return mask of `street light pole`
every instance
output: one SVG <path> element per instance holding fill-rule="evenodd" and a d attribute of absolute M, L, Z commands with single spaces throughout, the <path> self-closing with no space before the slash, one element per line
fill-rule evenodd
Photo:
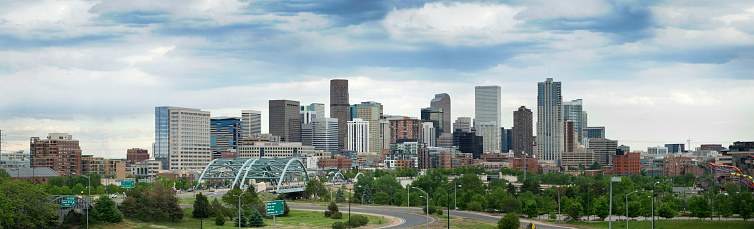
<path fill-rule="evenodd" d="M 610 198 L 609 221 L 609 228 L 611 229 L 612 223 L 612 219 L 611 221 L 612 215 L 612 199 L 613 183 L 616 182 L 621 182 L 621 178 L 619 177 L 611 177 L 610 186 Z"/>
<path fill-rule="evenodd" d="M 88 179 L 88 185 L 87 187 L 88 191 L 88 195 L 90 199 L 91 197 L 91 184 L 90 177 L 79 174 L 80 175 Z M 88 213 L 90 209 L 87 209 L 86 214 L 86 222 L 87 226 L 86 228 L 88 229 L 89 223 L 88 217 Z M 88 203 L 87 201 L 87 205 L 90 205 L 89 201 Z M 73 173 L 74 175 L 77 173 Z M 86 202 L 86 199 L 85 200 Z"/>
<path fill-rule="evenodd" d="M 427 224 L 426 228 L 428 229 L 429 219 L 429 195 L 423 190 L 416 187 L 412 187 L 424 193 L 426 195 L 424 196 L 427 201 L 426 210 L 427 220 Z M 420 197 L 422 197 L 421 195 Z"/>
<path fill-rule="evenodd" d="M 659 184 L 659 182 L 655 182 L 657 183 L 653 184 L 652 195 L 652 229 L 654 229 L 654 201 L 655 203 L 654 198 L 654 191 L 657 184 Z"/>
<path fill-rule="evenodd" d="M 447 224 L 448 229 L 450 228 L 450 224 L 449 226 L 450 220 L 450 216 L 449 199 L 449 195 L 447 195 L 448 212 L 447 215 L 448 213 L 448 226 Z M 454 193 L 456 191 L 457 187 L 462 187 L 460 186 L 462 185 L 458 185 L 456 186 L 454 182 L 454 186 L 450 188 L 454 189 Z M 450 190 L 449 188 L 448 191 Z"/>
<path fill-rule="evenodd" d="M 629 194 L 630 196 L 630 194 L 638 192 L 638 190 L 636 191 L 634 191 L 630 193 L 626 194 L 626 206 L 625 204 L 626 210 L 626 223 L 627 229 L 628 229 L 628 220 L 629 222 L 628 215 L 628 200 L 627 198 Z"/>

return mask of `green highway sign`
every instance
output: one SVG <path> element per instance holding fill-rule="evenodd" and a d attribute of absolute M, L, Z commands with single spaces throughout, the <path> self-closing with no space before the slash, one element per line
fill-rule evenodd
<path fill-rule="evenodd" d="M 266 215 L 282 215 L 284 212 L 284 201 L 282 200 L 278 200 L 274 201 L 270 201 L 266 202 Z"/>
<path fill-rule="evenodd" d="M 122 181 L 121 183 L 121 187 L 124 188 L 134 188 L 135 186 L 135 182 L 133 181 Z"/>
<path fill-rule="evenodd" d="M 75 205 L 75 197 L 67 197 L 61 201 L 61 207 L 74 207 Z"/>

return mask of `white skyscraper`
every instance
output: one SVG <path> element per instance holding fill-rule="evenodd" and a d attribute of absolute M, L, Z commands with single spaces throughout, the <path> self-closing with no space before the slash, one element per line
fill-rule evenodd
<path fill-rule="evenodd" d="M 261 134 L 261 111 L 251 110 L 242 110 L 242 125 L 241 138 L 250 138 L 254 134 Z"/>
<path fill-rule="evenodd" d="M 559 162 L 564 145 L 563 132 L 563 118 L 562 107 L 561 82 L 553 82 L 553 78 L 547 78 L 546 82 L 539 82 L 538 85 L 537 132 L 536 138 L 537 144 L 537 156 L 542 160 L 554 162 Z"/>
<path fill-rule="evenodd" d="M 501 86 L 475 86 L 475 118 L 474 123 L 482 123 L 495 122 L 495 124 L 499 126 L 501 122 Z"/>
<path fill-rule="evenodd" d="M 314 118 L 312 124 L 313 124 L 312 143 L 316 150 L 320 150 L 328 152 L 332 152 L 338 150 L 338 119 L 334 118 Z"/>
<path fill-rule="evenodd" d="M 370 146 L 369 135 L 369 127 L 370 123 L 359 118 L 356 118 L 351 121 L 347 121 L 348 135 L 348 145 L 347 149 L 355 151 L 359 153 L 369 152 Z"/>
<path fill-rule="evenodd" d="M 500 151 L 501 130 L 495 122 L 488 122 L 484 123 L 476 123 L 476 136 L 482 136 L 483 146 L 483 152 L 488 153 L 499 153 Z"/>
<path fill-rule="evenodd" d="M 431 147 L 435 147 L 437 144 L 437 140 L 435 127 L 433 122 L 423 122 L 421 123 L 422 127 L 421 133 L 422 135 L 421 142 L 427 144 L 427 146 Z"/>
<path fill-rule="evenodd" d="M 164 106 L 155 108 L 155 159 L 159 160 L 163 162 L 163 169 L 174 170 L 201 171 L 212 161 L 212 155 L 210 147 L 210 112 L 197 109 Z"/>

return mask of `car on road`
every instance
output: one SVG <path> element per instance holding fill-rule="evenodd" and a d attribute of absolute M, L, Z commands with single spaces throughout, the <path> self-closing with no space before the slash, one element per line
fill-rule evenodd
<path fill-rule="evenodd" d="M 113 198 L 117 198 L 119 197 L 115 194 L 112 194 L 108 197 Z"/>

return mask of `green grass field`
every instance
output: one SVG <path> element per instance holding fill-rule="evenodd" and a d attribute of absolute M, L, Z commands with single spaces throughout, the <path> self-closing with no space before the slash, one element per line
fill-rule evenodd
<path fill-rule="evenodd" d="M 324 217 L 323 211 L 313 211 L 291 210 L 288 217 L 276 217 L 276 226 L 291 228 L 330 228 L 333 223 L 338 221 L 347 222 L 347 213 L 343 214 L 344 219 L 336 220 Z M 124 228 L 200 228 L 200 219 L 191 218 L 191 213 L 194 208 L 184 208 L 184 219 L 178 222 L 143 222 L 136 220 L 129 220 L 116 224 L 104 224 L 90 225 L 90 228 L 113 228 L 117 229 Z M 215 225 L 215 217 L 203 219 L 203 228 L 235 228 L 233 221 L 226 221 L 225 225 L 221 226 Z M 388 220 L 378 216 L 367 215 L 370 225 L 386 224 Z M 271 228 L 273 221 L 272 219 L 263 219 L 267 227 Z"/>
<path fill-rule="evenodd" d="M 655 228 L 660 229 L 680 229 L 703 228 L 726 229 L 731 229 L 754 228 L 754 221 L 726 221 L 694 220 L 655 220 Z M 583 226 L 594 228 L 608 228 L 608 222 L 568 222 L 568 224 Z M 651 228 L 651 221 L 629 221 L 629 228 Z M 626 224 L 625 220 L 620 222 L 613 222 L 613 228 L 626 228 Z"/>
<path fill-rule="evenodd" d="M 179 204 L 194 204 L 196 197 L 187 197 L 183 198 L 180 198 L 179 200 Z M 214 199 L 218 199 L 222 204 L 222 199 L 217 198 L 213 197 L 209 197 L 208 200 L 210 204 L 212 203 Z"/>

